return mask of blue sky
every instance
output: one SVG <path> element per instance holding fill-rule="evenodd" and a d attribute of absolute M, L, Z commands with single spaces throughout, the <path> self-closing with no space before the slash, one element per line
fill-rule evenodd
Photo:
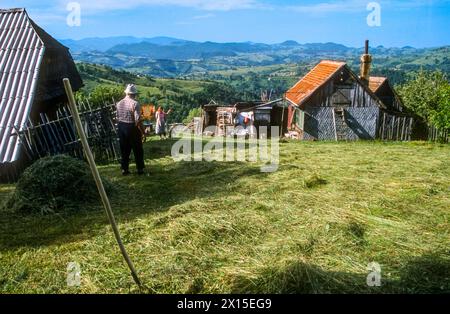
<path fill-rule="evenodd" d="M 289 40 L 295 40 L 302 43 L 311 42 L 335 42 L 357 47 L 362 46 L 365 38 L 371 39 L 371 45 L 430 47 L 450 44 L 450 0 L 387 1 L 341 0 L 298 1 L 286 0 L 104 0 L 0 0 L 0 8 L 25 7 L 33 19 L 51 34 L 58 39 L 131 35 L 141 37 L 168 36 L 199 41 L 215 41 L 219 42 L 246 41 L 274 43 Z M 81 27 L 69 27 L 66 22 L 68 12 L 66 8 L 69 2 L 78 2 L 81 7 Z M 368 27 L 367 16 L 371 13 L 367 9 L 368 2 L 378 2 L 381 8 L 381 27 Z"/>

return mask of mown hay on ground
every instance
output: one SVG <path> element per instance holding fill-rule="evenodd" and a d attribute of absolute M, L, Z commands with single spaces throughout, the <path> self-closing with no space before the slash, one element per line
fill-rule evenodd
<path fill-rule="evenodd" d="M 94 202 L 99 200 L 97 189 L 89 168 L 86 163 L 68 156 L 60 155 L 57 156 L 44 158 L 39 160 L 29 167 L 22 175 L 19 180 L 15 191 L 6 204 L 10 209 L 22 212 L 35 212 L 43 214 L 59 212 L 69 210 L 77 210 L 87 208 Z M 111 183 L 105 182 L 108 191 L 112 188 Z"/>

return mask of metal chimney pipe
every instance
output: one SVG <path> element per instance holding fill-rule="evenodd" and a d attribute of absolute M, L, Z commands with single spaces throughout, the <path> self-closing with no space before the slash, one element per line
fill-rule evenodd
<path fill-rule="evenodd" d="M 361 57 L 361 58 L 360 79 L 366 84 L 370 83 L 369 82 L 370 76 L 370 72 L 372 60 L 372 56 L 369 53 L 369 40 L 365 40 L 365 52 Z"/>

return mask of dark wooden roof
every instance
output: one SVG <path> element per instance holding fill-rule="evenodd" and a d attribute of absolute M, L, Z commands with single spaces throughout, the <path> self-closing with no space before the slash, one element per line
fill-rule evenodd
<path fill-rule="evenodd" d="M 65 93 L 62 83 L 63 77 L 68 77 L 71 81 L 75 91 L 82 87 L 82 81 L 68 49 L 59 43 L 31 20 L 25 9 L 12 9 L 8 10 L 0 10 L 0 163 L 8 163 L 16 161 L 19 157 L 20 146 L 14 129 L 23 129 L 26 124 L 31 113 L 37 102 L 42 102 L 64 97 Z"/>

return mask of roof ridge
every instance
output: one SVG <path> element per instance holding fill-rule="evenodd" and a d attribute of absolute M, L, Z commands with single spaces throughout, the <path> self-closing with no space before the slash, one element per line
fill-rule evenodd
<path fill-rule="evenodd" d="M 0 13 L 21 13 L 25 12 L 26 14 L 26 9 L 24 8 L 13 8 L 9 9 L 0 9 Z"/>
<path fill-rule="evenodd" d="M 320 64 L 321 63 L 326 63 L 341 64 L 346 64 L 348 63 L 344 61 L 330 60 L 324 59 L 326 60 L 322 60 L 318 63 Z"/>

